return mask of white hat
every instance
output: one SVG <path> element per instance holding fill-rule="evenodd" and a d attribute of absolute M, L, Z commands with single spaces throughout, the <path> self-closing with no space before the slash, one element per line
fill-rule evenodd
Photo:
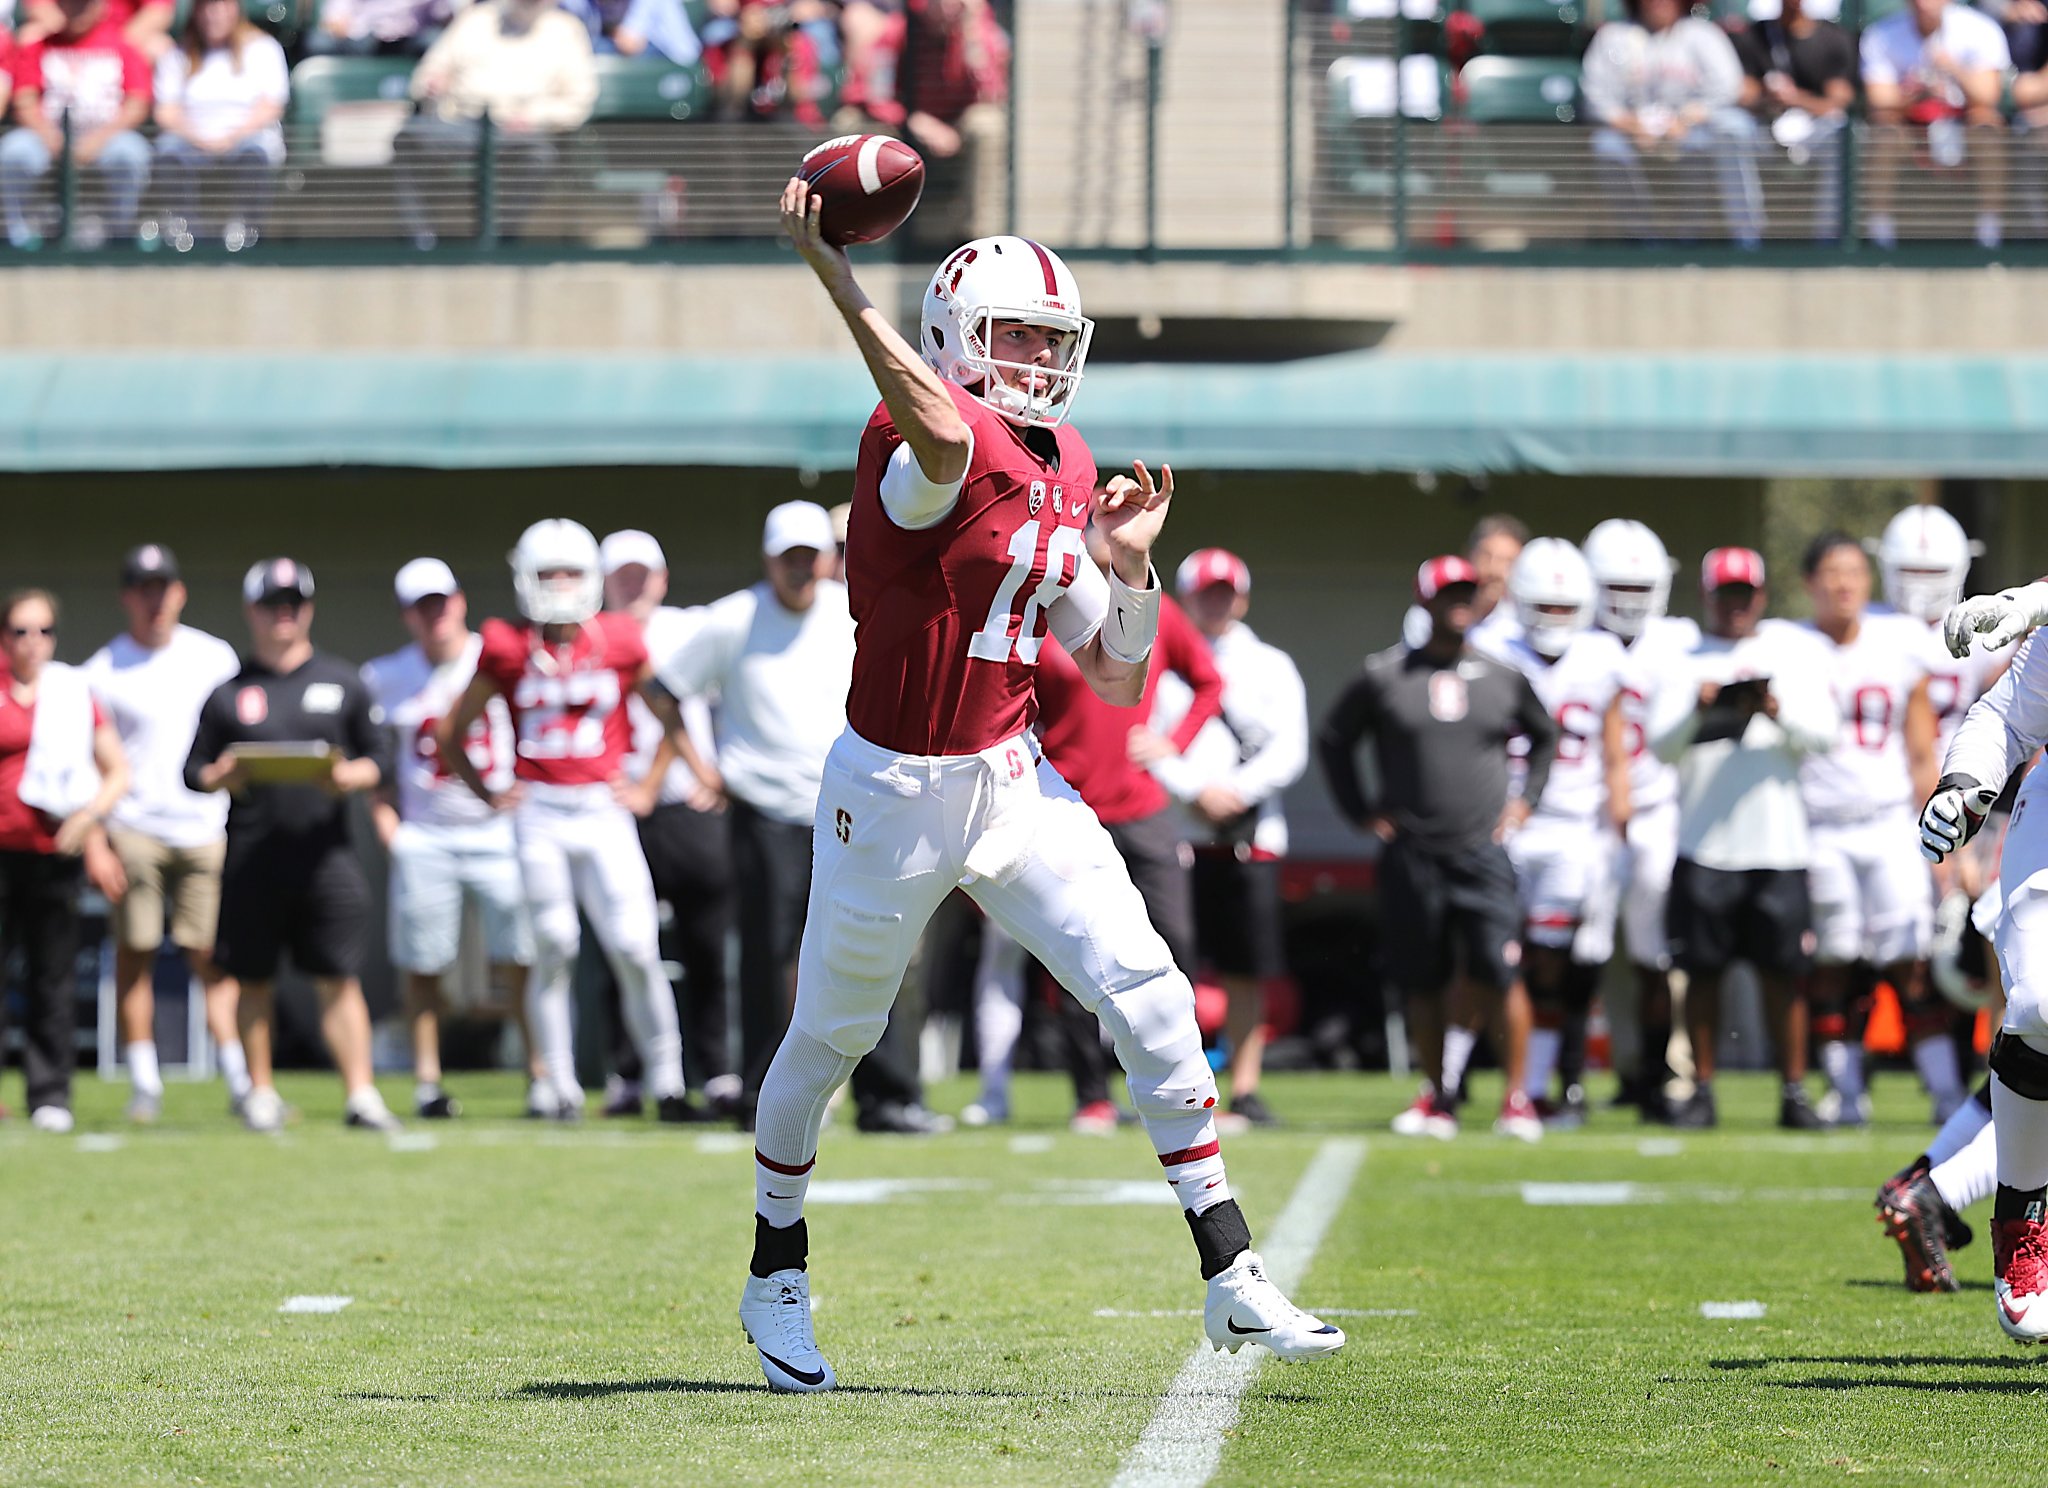
<path fill-rule="evenodd" d="M 608 577 L 628 564 L 638 564 L 652 570 L 667 571 L 668 566 L 661 545 L 650 533 L 635 529 L 623 529 L 611 533 L 603 539 L 600 550 L 603 573 Z"/>
<path fill-rule="evenodd" d="M 438 558 L 422 557 L 407 562 L 397 573 L 394 586 L 397 602 L 403 608 L 409 608 L 430 595 L 452 595 L 460 592 L 460 586 L 448 565 Z"/>
<path fill-rule="evenodd" d="M 806 547 L 829 553 L 837 548 L 831 517 L 824 507 L 812 502 L 799 500 L 777 505 L 768 515 L 764 528 L 763 551 L 766 556 L 775 557 L 795 548 Z"/>

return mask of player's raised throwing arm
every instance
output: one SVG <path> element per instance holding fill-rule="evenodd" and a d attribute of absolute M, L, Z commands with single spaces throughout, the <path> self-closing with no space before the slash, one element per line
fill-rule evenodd
<path fill-rule="evenodd" d="M 825 241 L 820 227 L 822 203 L 802 178 L 792 177 L 781 197 L 781 225 L 797 250 L 814 271 L 846 323 L 894 423 L 908 445 L 925 480 L 934 487 L 956 487 L 967 471 L 973 448 L 973 435 L 941 378 L 873 305 L 858 285 L 845 251 Z"/>

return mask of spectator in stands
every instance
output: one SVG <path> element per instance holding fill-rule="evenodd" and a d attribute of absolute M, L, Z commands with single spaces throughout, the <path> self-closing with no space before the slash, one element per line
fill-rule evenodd
<path fill-rule="evenodd" d="M 321 0 L 318 27 L 306 37 L 306 49 L 311 54 L 361 56 L 384 55 L 413 55 L 425 51 L 437 40 L 456 8 L 453 0 Z"/>
<path fill-rule="evenodd" d="M 60 1134 L 71 1130 L 70 1080 L 73 1067 L 81 873 L 109 899 L 119 899 L 125 886 L 102 825 L 127 788 L 128 771 L 116 732 L 93 698 L 83 673 L 54 662 L 57 610 L 55 598 L 40 589 L 11 595 L 0 614 L 0 646 L 6 665 L 0 676 L 0 967 L 19 950 L 26 966 L 23 1064 L 32 1121 L 37 1130 Z"/>
<path fill-rule="evenodd" d="M 165 235 L 174 247 L 187 248 L 199 212 L 201 171 L 225 175 L 230 206 L 220 236 L 230 252 L 251 245 L 285 150 L 281 121 L 289 93 L 288 65 L 280 42 L 247 19 L 238 0 L 197 0 L 179 42 L 156 66 L 157 150 L 171 215 Z"/>
<path fill-rule="evenodd" d="M 596 100 L 597 83 L 586 26 L 558 8 L 554 0 L 482 0 L 461 13 L 423 57 L 412 79 L 412 95 L 421 102 L 421 111 L 404 125 L 395 141 L 400 209 L 416 246 L 432 248 L 437 238 L 420 195 L 421 175 L 473 158 L 482 140 L 481 118 L 489 115 L 499 176 L 499 228 L 511 234 L 545 188 L 545 177 L 558 157 L 556 137 L 587 122 Z"/>
<path fill-rule="evenodd" d="M 177 10 L 177 0 L 106 0 L 104 17 L 147 61 L 154 62 L 171 48 L 171 34 Z M 61 0 L 26 0 L 20 7 L 20 19 L 15 41 L 24 47 L 62 32 L 66 26 L 66 8 Z"/>
<path fill-rule="evenodd" d="M 2006 31 L 2012 65 L 2023 77 L 2048 65 L 2048 5 L 2041 0 L 1977 0 L 1976 8 L 1996 19 Z M 2015 101 L 2023 108 L 2031 101 L 2016 97 Z M 2035 98 L 2031 102 L 2037 104 L 2048 99 Z"/>
<path fill-rule="evenodd" d="M 585 24 L 594 53 L 630 56 L 652 55 L 685 67 L 701 58 L 704 48 L 680 0 L 560 0 L 565 11 Z"/>
<path fill-rule="evenodd" d="M 1993 249 L 2001 243 L 2005 167 L 2001 94 L 2010 56 L 2004 33 L 1995 21 L 1970 7 L 1943 0 L 1910 0 L 1909 7 L 1871 25 L 1861 37 L 1861 64 L 1869 120 L 1873 128 L 1868 233 L 1872 242 L 1885 249 L 1897 245 L 1897 226 L 1894 209 L 1899 164 L 1907 148 L 1907 126 L 1925 129 L 1929 157 L 1937 166 L 1954 167 L 1974 155 L 1979 208 L 1974 235 L 1980 246 Z"/>
<path fill-rule="evenodd" d="M 1003 125 L 1000 106 L 1008 92 L 1010 43 L 987 0 L 906 0 L 886 15 L 863 49 L 859 72 L 849 63 L 843 102 L 856 116 L 844 121 L 849 129 L 871 127 L 906 135 L 925 158 L 928 173 L 924 200 L 914 229 L 922 239 L 954 243 L 976 234 L 973 210 L 974 152 Z"/>
<path fill-rule="evenodd" d="M 1779 16 L 1758 21 L 1733 36 L 1744 69 L 1743 102 L 1766 122 L 1775 141 L 1786 149 L 1794 164 L 1815 166 L 1814 237 L 1830 240 L 1840 237 L 1840 141 L 1855 99 L 1857 64 L 1855 43 L 1847 31 L 1833 22 L 1806 15 L 1806 0 L 1783 0 Z"/>
<path fill-rule="evenodd" d="M 787 109 L 799 124 L 822 129 L 820 60 L 814 33 L 817 23 L 831 18 L 832 6 L 820 0 L 709 0 L 710 19 L 704 30 L 705 59 L 717 93 L 719 119 L 772 118 Z"/>
<path fill-rule="evenodd" d="M 64 151 L 67 126 L 75 165 L 92 169 L 112 194 L 112 233 L 131 234 L 140 197 L 149 175 L 150 147 L 138 130 L 149 116 L 151 80 L 147 57 L 128 40 L 109 13 L 107 0 L 61 0 L 61 23 L 40 39 L 24 44 L 15 57 L 13 108 L 18 127 L 0 139 L 0 197 L 10 242 L 19 250 L 40 247 L 41 235 L 29 206 L 29 193 Z M 108 235 L 109 225 L 97 218 L 83 218 L 70 229 L 79 246 L 97 247 Z"/>
<path fill-rule="evenodd" d="M 1590 114 L 1598 123 L 1591 141 L 1627 236 L 1642 241 L 1657 238 L 1642 157 L 1668 155 L 1715 173 L 1728 235 L 1742 248 L 1759 244 L 1764 227 L 1761 191 L 1756 169 L 1757 122 L 1741 108 L 1743 66 L 1727 34 L 1711 21 L 1689 14 L 1682 0 L 1629 0 L 1629 17 L 1601 25 L 1583 62 L 1582 90 Z"/>

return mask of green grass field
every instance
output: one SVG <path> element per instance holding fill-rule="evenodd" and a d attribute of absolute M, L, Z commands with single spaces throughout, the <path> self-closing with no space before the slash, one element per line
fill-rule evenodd
<path fill-rule="evenodd" d="M 1199 1336 L 1200 1285 L 1188 1236 L 1141 1136 L 1070 1137 L 1059 1083 L 1027 1078 L 1017 1126 L 918 1143 L 828 1130 L 811 1215 L 818 1328 L 843 1387 L 823 1398 L 769 1395 L 733 1315 L 749 1242 L 752 1175 L 745 1139 L 630 1123 L 561 1130 L 521 1123 L 513 1079 L 469 1076 L 456 1083 L 471 1114 L 399 1147 L 340 1128 L 333 1081 L 301 1076 L 285 1088 L 306 1119 L 274 1141 L 229 1126 L 218 1087 L 173 1087 L 161 1126 L 129 1132 L 119 1120 L 126 1087 L 82 1081 L 80 1137 L 42 1138 L 18 1119 L 0 1129 L 0 1484 L 621 1485 L 826 1482 L 836 1484 L 1108 1484 Z M 1448 1145 L 1382 1135 L 1408 1091 L 1383 1079 L 1306 1075 L 1269 1082 L 1289 1129 L 1230 1141 L 1231 1177 L 1256 1230 L 1272 1223 L 1324 1141 L 1365 1135 L 1367 1156 L 1295 1297 L 1342 1313 L 1350 1347 L 1322 1365 L 1261 1366 L 1223 1451 L 1218 1483 L 1726 1483 L 1860 1480 L 2037 1484 L 2047 1366 L 2003 1341 L 1990 1314 L 1988 1236 L 1958 1256 L 1961 1296 L 1910 1296 L 1871 1216 L 1870 1191 L 1924 1140 L 1924 1104 L 1903 1077 L 1883 1082 L 1874 1131 L 1807 1138 L 1776 1133 L 1764 1082 L 1725 1081 L 1721 1132 L 1677 1138 L 1615 1114 L 1533 1149 L 1476 1133 Z M 1598 1206 L 1526 1203 L 1530 1183 L 1627 1184 Z M 332 1314 L 280 1314 L 287 1297 L 352 1296 Z M 1707 1320 L 1707 1301 L 1762 1303 L 1761 1318 Z M 969 1098 L 965 1083 L 937 1092 L 941 1109 Z"/>

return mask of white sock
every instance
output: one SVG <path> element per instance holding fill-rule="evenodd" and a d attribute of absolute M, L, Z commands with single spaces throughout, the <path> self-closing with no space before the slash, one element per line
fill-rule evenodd
<path fill-rule="evenodd" d="M 528 990 L 528 1015 L 530 1034 L 538 1046 L 550 1083 L 559 1099 L 567 1105 L 581 1106 L 585 1097 L 575 1072 L 573 1017 L 568 963 L 545 970 L 537 963 L 530 974 Z"/>
<path fill-rule="evenodd" d="M 164 1090 L 159 1066 L 157 1049 L 153 1041 L 142 1040 L 129 1043 L 125 1046 L 124 1057 L 130 1071 L 132 1084 L 136 1093 L 160 1097 Z"/>
<path fill-rule="evenodd" d="M 619 985 L 622 1009 L 643 1064 L 643 1079 L 649 1095 L 658 1100 L 684 1093 L 682 1042 L 673 990 L 663 974 L 658 952 L 651 950 L 640 962 L 617 957 L 612 966 Z"/>
<path fill-rule="evenodd" d="M 1454 1098 L 1462 1093 L 1463 1080 L 1476 1045 L 1478 1035 L 1475 1030 L 1454 1023 L 1446 1027 L 1443 1038 L 1442 1072 L 1443 1078 L 1440 1089 L 1446 1098 Z"/>
<path fill-rule="evenodd" d="M 386 1108 L 381 1094 L 374 1085 L 366 1085 L 348 1093 L 344 1109 L 350 1114 L 363 1115 L 382 1113 Z"/>
<path fill-rule="evenodd" d="M 1939 1130 L 1926 1149 L 1926 1157 L 1930 1166 L 1939 1166 L 1970 1145 L 1979 1134 L 1991 1124 L 1988 1084 L 1956 1109 Z"/>
<path fill-rule="evenodd" d="M 416 1081 L 415 1090 L 415 1104 L 423 1104 L 441 1095 L 441 1086 L 439 1081 L 423 1081 Z"/>
<path fill-rule="evenodd" d="M 1545 1098 L 1561 1046 L 1562 1032 L 1557 1028 L 1536 1027 L 1531 1030 L 1528 1038 L 1524 1090 L 1531 1100 Z"/>
<path fill-rule="evenodd" d="M 2048 1187 L 2048 1102 L 2032 1101 L 2018 1095 L 1994 1075 L 1992 1079 L 1993 1118 L 1996 1146 L 1996 1180 L 2000 1185 L 2025 1191 Z"/>
<path fill-rule="evenodd" d="M 1820 1062 L 1832 1089 L 1847 1103 L 1853 1103 L 1864 1094 L 1863 1073 L 1860 1051 L 1855 1045 L 1842 1040 L 1832 1040 L 1822 1044 L 1820 1051 Z"/>
<path fill-rule="evenodd" d="M 1958 1103 L 1965 1101 L 1963 1081 L 1958 1055 L 1953 1040 L 1945 1035 L 1936 1035 L 1922 1039 L 1912 1047 L 1912 1058 L 1930 1097 L 1938 1108 L 1954 1111 Z"/>
<path fill-rule="evenodd" d="M 802 1218 L 803 1203 L 817 1155 L 818 1139 L 827 1105 L 858 1062 L 791 1024 L 764 1075 L 756 1112 L 756 1212 L 775 1228 L 786 1228 Z"/>
<path fill-rule="evenodd" d="M 238 1039 L 219 1045 L 217 1056 L 223 1078 L 232 1096 L 238 1099 L 246 1097 L 252 1087 L 243 1046 Z"/>
<path fill-rule="evenodd" d="M 1930 1178 L 1949 1207 L 1959 1213 L 1993 1193 L 1997 1180 L 1997 1137 L 1987 1124 L 1974 1139 L 1952 1156 L 1932 1169 Z"/>
<path fill-rule="evenodd" d="M 1012 1058 L 1022 1029 L 1025 974 L 1023 947 L 991 924 L 986 926 L 976 972 L 974 1004 L 977 1054 L 984 1105 L 1007 1110 Z"/>

